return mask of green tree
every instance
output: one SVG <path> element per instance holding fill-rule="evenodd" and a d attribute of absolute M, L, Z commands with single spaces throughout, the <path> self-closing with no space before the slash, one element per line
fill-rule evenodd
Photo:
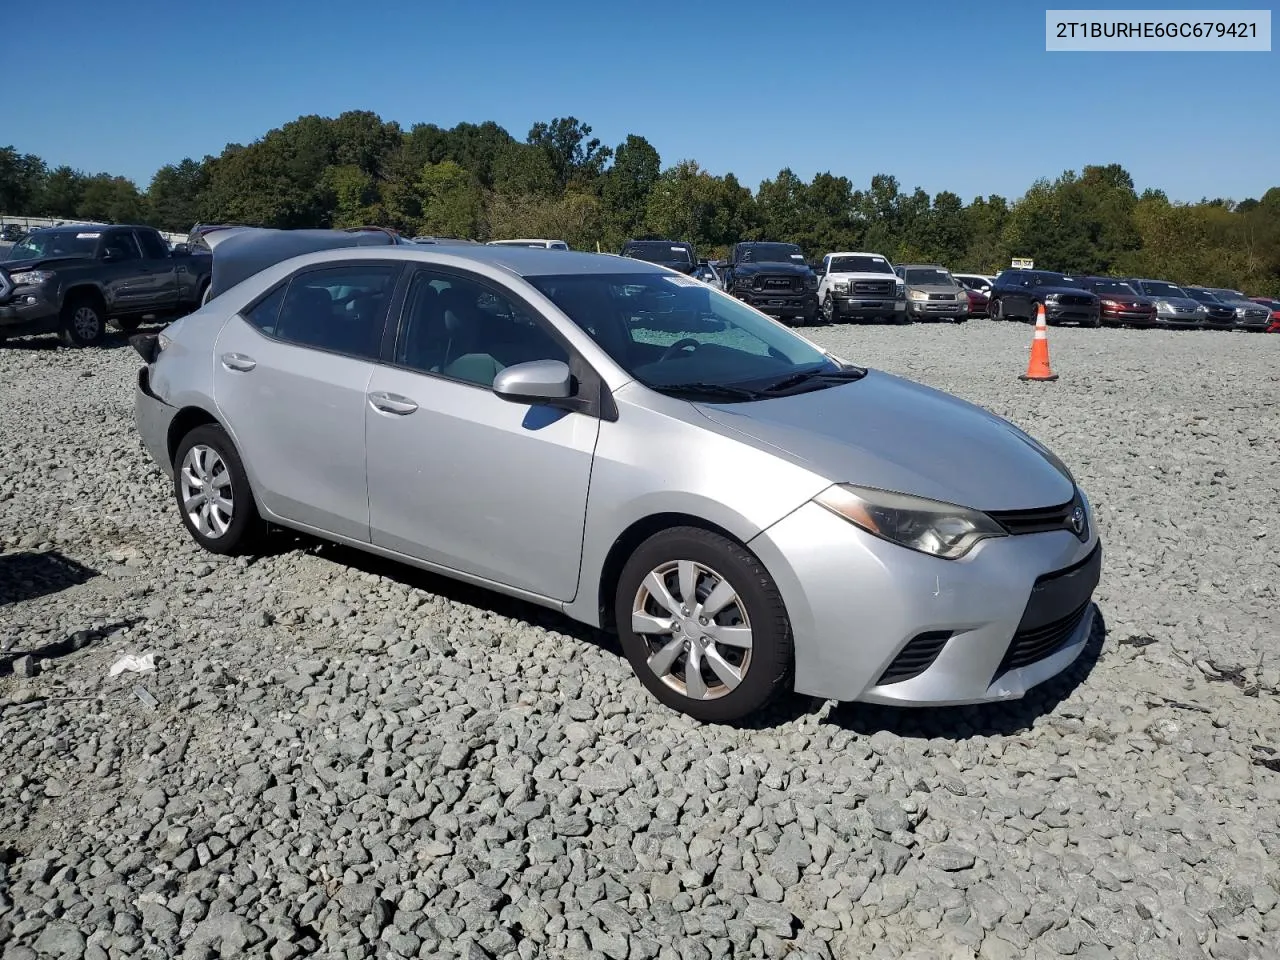
<path fill-rule="evenodd" d="M 557 186 L 564 190 L 571 182 L 581 187 L 593 187 L 612 155 L 611 149 L 603 145 L 598 138 L 591 137 L 592 127 L 571 116 L 564 118 L 554 118 L 550 123 L 538 122 L 531 127 L 526 142 L 544 151 L 555 173 Z"/>
<path fill-rule="evenodd" d="M 625 141 L 615 148 L 613 165 L 603 174 L 601 182 L 601 201 L 606 221 L 607 244 L 612 250 L 639 232 L 643 225 L 648 198 L 661 173 L 660 157 L 656 149 L 643 137 L 629 134 Z"/>
<path fill-rule="evenodd" d="M 422 212 L 418 227 L 419 231 L 426 234 L 474 239 L 487 234 L 483 193 L 477 178 L 454 161 L 447 160 L 425 166 L 418 181 Z"/>
<path fill-rule="evenodd" d="M 37 206 L 41 215 L 59 218 L 70 218 L 75 217 L 85 191 L 86 179 L 84 175 L 68 166 L 62 165 L 50 172 L 46 178 Z"/>
<path fill-rule="evenodd" d="M 104 174 L 95 175 L 86 179 L 83 192 L 74 215 L 82 219 L 117 223 L 137 223 L 144 219 L 144 201 L 135 184 L 126 178 Z"/>
<path fill-rule="evenodd" d="M 153 176 L 145 197 L 148 222 L 164 230 L 179 232 L 187 231 L 199 220 L 199 207 L 201 194 L 209 185 L 209 170 L 206 163 L 198 163 L 189 157 L 176 164 L 168 164 L 160 168 Z"/>
<path fill-rule="evenodd" d="M 34 215 L 33 208 L 39 203 L 48 172 L 42 159 L 32 154 L 19 154 L 13 146 L 0 147 L 0 212 L 12 215 Z"/>

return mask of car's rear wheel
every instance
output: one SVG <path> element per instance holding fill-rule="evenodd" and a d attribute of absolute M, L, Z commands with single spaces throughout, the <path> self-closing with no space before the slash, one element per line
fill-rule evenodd
<path fill-rule="evenodd" d="M 1000 321 L 1004 319 L 1002 306 L 999 300 L 993 299 L 988 303 L 988 316 L 993 321 Z"/>
<path fill-rule="evenodd" d="M 251 552 L 260 542 L 266 531 L 266 525 L 259 515 L 242 461 L 229 437 L 219 425 L 207 424 L 194 428 L 179 442 L 174 459 L 174 493 L 182 520 L 191 536 L 205 549 L 216 554 L 229 555 Z"/>
<path fill-rule="evenodd" d="M 762 709 L 785 688 L 792 669 L 793 643 L 790 625 L 778 588 L 759 560 L 741 545 L 697 527 L 679 527 L 660 532 L 642 543 L 625 565 L 616 590 L 615 613 L 623 648 L 640 681 L 665 705 L 705 722 L 725 723 L 739 720 Z"/>
<path fill-rule="evenodd" d="M 101 306 L 93 297 L 81 295 L 71 295 L 64 305 L 61 318 L 63 340 L 68 346 L 81 347 L 96 346 L 102 343 L 106 332 L 105 315 Z"/>

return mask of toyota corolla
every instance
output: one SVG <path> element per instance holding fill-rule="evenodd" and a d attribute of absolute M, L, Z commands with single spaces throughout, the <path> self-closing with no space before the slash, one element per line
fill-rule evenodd
<path fill-rule="evenodd" d="M 786 690 L 828 699 L 919 706 L 1011 700 L 1067 668 L 1086 646 L 1103 555 L 1089 502 L 1066 465 L 1030 436 L 990 412 L 933 389 L 838 358 L 747 304 L 665 267 L 608 255 L 495 246 L 410 246 L 379 243 L 372 234 L 236 229 L 213 233 L 213 295 L 205 307 L 133 343 L 146 361 L 135 384 L 135 423 L 146 448 L 168 476 L 180 521 L 200 546 L 219 555 L 253 551 L 271 526 L 292 528 L 532 601 L 617 634 L 636 675 L 660 702 L 707 722 L 738 721 Z"/>

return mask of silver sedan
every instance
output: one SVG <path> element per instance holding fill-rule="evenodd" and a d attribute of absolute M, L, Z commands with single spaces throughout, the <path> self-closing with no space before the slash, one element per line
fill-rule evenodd
<path fill-rule="evenodd" d="M 1032 438 L 992 413 L 935 390 L 836 358 L 781 324 L 706 284 L 658 266 L 606 255 L 510 247 L 381 245 L 337 231 L 238 231 L 214 234 L 214 291 L 208 304 L 159 333 L 133 338 L 145 360 L 135 388 L 137 428 L 148 451 L 171 479 L 180 518 L 199 545 L 221 555 L 254 550 L 272 526 L 293 528 L 532 601 L 616 633 L 639 679 L 663 703 L 708 722 L 738 721 L 787 689 L 827 699 L 921 706 L 1008 700 L 1062 671 L 1080 654 L 1090 633 L 1102 551 L 1089 503 L 1065 465 Z"/>

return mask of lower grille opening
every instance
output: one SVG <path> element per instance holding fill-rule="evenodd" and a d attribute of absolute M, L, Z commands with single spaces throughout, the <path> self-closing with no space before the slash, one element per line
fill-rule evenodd
<path fill-rule="evenodd" d="M 1008 671 L 1030 665 L 1053 654 L 1070 638 L 1084 617 L 1090 605 L 1090 599 L 1064 617 L 1036 628 L 1019 631 L 1014 637 L 993 678 L 993 682 Z"/>
<path fill-rule="evenodd" d="M 930 667 L 941 652 L 947 642 L 954 634 L 950 631 L 933 631 L 919 634 L 909 641 L 877 681 L 877 686 L 901 682 L 917 677 Z"/>

